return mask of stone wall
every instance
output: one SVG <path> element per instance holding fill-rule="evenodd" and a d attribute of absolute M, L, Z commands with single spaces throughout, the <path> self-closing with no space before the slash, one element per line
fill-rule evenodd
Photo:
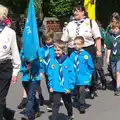
<path fill-rule="evenodd" d="M 45 17 L 43 21 L 44 28 L 46 29 L 50 29 L 54 31 L 54 40 L 61 39 L 62 33 L 62 29 L 60 25 L 60 21 L 56 18 L 52 17 Z"/>

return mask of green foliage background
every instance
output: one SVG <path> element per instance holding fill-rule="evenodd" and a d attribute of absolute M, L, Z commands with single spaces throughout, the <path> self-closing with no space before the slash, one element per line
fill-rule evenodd
<path fill-rule="evenodd" d="M 38 0 L 34 0 L 34 7 L 36 12 L 36 16 L 39 14 L 40 10 L 40 6 Z M 27 17 L 28 7 L 27 7 L 25 11 L 25 17 Z"/>
<path fill-rule="evenodd" d="M 50 0 L 49 9 L 48 13 L 50 16 L 59 17 L 63 16 L 68 15 L 71 13 L 72 9 L 73 1 L 75 0 Z"/>
<path fill-rule="evenodd" d="M 84 3 L 84 0 L 42 0 L 43 2 L 43 12 L 44 16 L 47 16 L 52 17 L 52 16 L 60 18 L 60 17 L 64 17 L 68 16 L 67 17 L 71 14 L 72 14 L 72 8 L 74 3 L 80 3 L 78 2 Z M 113 12 L 120 12 L 120 0 L 97 0 L 96 11 L 97 19 L 101 21 L 104 26 L 105 26 L 109 23 L 110 17 Z M 11 12 L 12 10 L 12 15 L 16 16 L 17 17 L 22 13 L 27 13 L 27 9 L 29 2 L 29 0 L 0 0 L 0 4 L 6 5 L 10 10 Z M 38 1 L 42 1 L 40 0 L 34 0 L 35 2 L 36 15 L 40 13 L 39 12 L 40 6 Z"/>

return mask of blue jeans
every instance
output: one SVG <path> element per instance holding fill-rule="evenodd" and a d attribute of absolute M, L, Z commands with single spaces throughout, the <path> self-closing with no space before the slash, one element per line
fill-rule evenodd
<path fill-rule="evenodd" d="M 25 115 L 26 116 L 34 117 L 36 112 L 40 111 L 39 110 L 39 103 L 37 102 L 36 95 L 37 86 L 38 86 L 40 82 L 35 82 L 29 81 L 31 82 L 22 82 L 23 84 L 23 86 L 26 91 L 28 98 L 28 102 L 26 106 L 26 110 Z"/>
<path fill-rule="evenodd" d="M 110 63 L 113 74 L 117 73 L 115 72 L 120 72 L 120 59 L 119 61 L 113 62 Z"/>

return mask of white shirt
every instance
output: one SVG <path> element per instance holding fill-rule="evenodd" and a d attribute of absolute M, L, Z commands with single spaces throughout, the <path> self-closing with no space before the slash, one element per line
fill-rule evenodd
<path fill-rule="evenodd" d="M 91 29 L 90 23 L 90 19 L 86 18 L 86 19 L 79 27 L 79 36 L 83 36 L 85 40 L 84 47 L 90 46 L 94 44 L 94 39 L 98 38 L 100 37 L 101 39 L 101 36 L 99 28 L 96 22 L 92 20 L 92 27 Z M 75 20 L 70 22 L 69 23 L 66 27 L 66 29 L 63 33 L 61 40 L 64 41 L 66 41 L 67 42 L 68 40 L 68 47 L 73 48 L 74 46 L 74 40 L 76 36 L 76 32 L 77 24 L 76 25 Z"/>
<path fill-rule="evenodd" d="M 6 26 L 0 34 L 0 61 L 5 61 L 3 60 L 11 59 L 13 63 L 13 76 L 17 76 L 17 75 L 19 71 L 20 64 L 20 60 L 19 53 L 16 40 L 16 35 L 15 31 L 10 28 Z"/>

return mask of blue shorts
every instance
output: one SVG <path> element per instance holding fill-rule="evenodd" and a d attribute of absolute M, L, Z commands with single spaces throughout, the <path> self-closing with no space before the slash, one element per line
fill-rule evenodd
<path fill-rule="evenodd" d="M 110 63 L 111 67 L 113 73 L 120 72 L 120 60 L 116 62 L 112 62 Z"/>

